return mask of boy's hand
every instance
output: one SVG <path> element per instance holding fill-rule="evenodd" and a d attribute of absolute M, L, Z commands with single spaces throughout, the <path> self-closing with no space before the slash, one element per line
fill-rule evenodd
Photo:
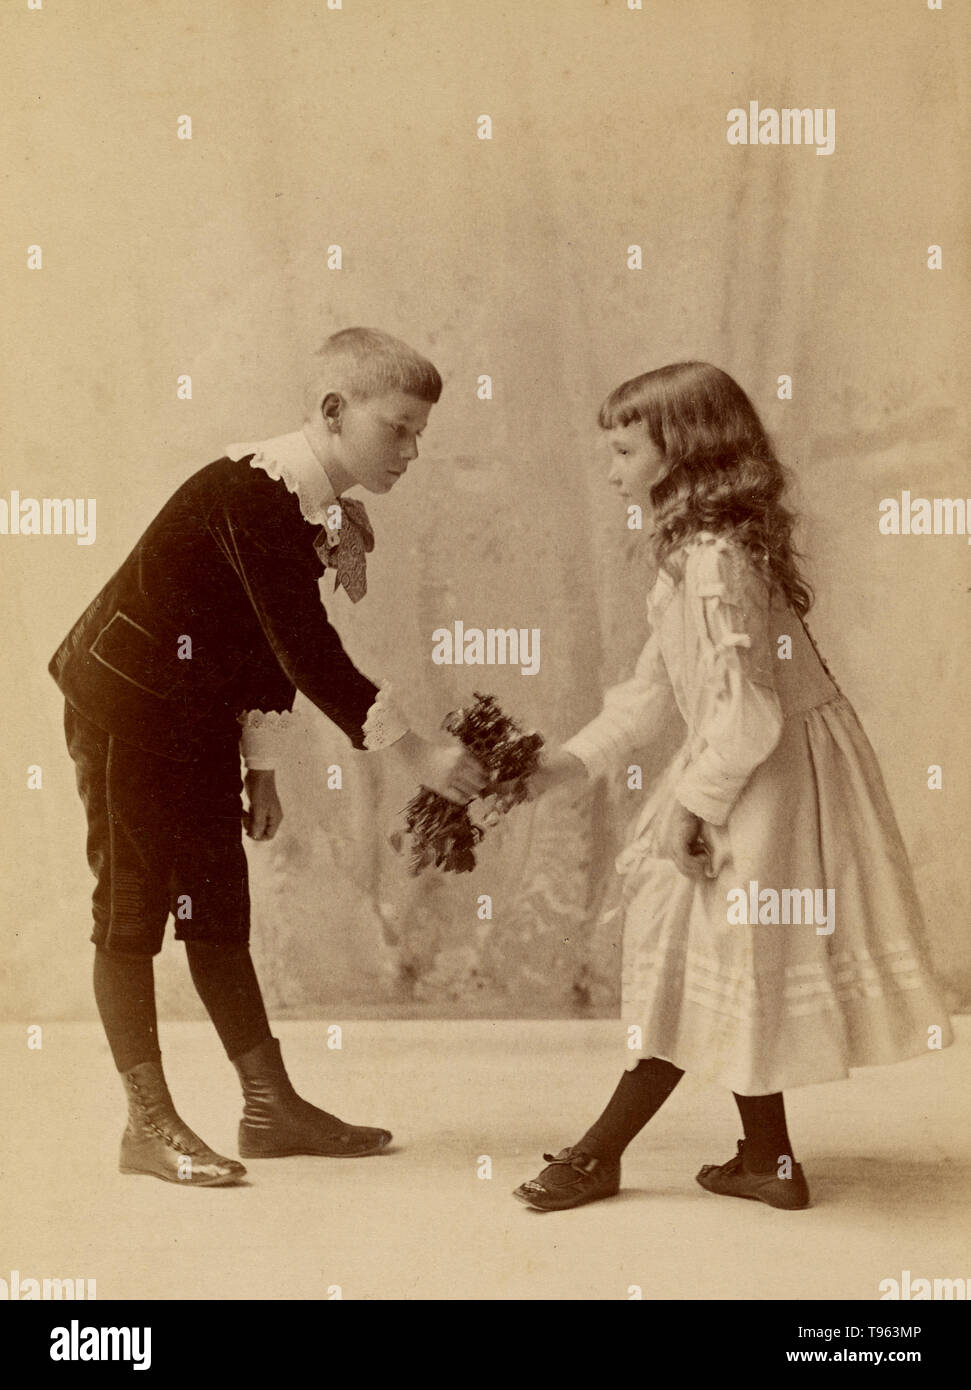
<path fill-rule="evenodd" d="M 282 807 L 277 794 L 275 783 L 275 773 L 271 770 L 250 770 L 245 775 L 245 787 L 249 803 L 241 818 L 248 837 L 259 841 L 272 839 L 277 832 L 283 817 Z"/>
<path fill-rule="evenodd" d="M 488 780 L 488 774 L 462 744 L 454 740 L 448 745 L 433 744 L 410 729 L 404 736 L 378 755 L 391 758 L 398 764 L 407 768 L 409 776 L 426 788 L 457 804 L 465 805 L 477 797 Z"/>
<path fill-rule="evenodd" d="M 710 850 L 702 834 L 704 822 L 680 804 L 676 803 L 661 848 L 663 856 L 671 859 L 682 874 L 690 878 L 713 877 Z"/>
<path fill-rule="evenodd" d="M 480 794 L 488 779 L 488 774 L 462 745 L 442 746 L 427 744 L 418 769 L 421 784 L 451 801 L 463 805 L 473 800 Z"/>

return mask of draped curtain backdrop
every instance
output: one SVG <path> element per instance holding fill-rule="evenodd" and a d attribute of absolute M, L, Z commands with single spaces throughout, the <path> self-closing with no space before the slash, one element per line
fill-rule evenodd
<path fill-rule="evenodd" d="M 0 536 L 7 579 L 5 1012 L 14 1017 L 91 1016 L 84 826 L 46 660 L 175 485 L 230 444 L 298 428 L 305 358 L 333 330 L 356 323 L 384 327 L 431 355 L 446 381 L 417 462 L 392 494 L 370 501 L 377 539 L 364 603 L 328 602 L 356 664 L 392 685 L 422 732 L 480 689 L 556 743 L 598 712 L 602 688 L 628 674 L 645 638 L 650 562 L 607 483 L 595 410 L 620 380 L 671 361 L 700 357 L 724 367 L 747 389 L 794 476 L 802 546 L 818 591 L 813 633 L 873 740 L 917 871 L 935 962 L 959 1002 L 971 977 L 965 854 L 968 547 L 963 537 L 881 537 L 877 503 L 906 489 L 926 497 L 966 494 L 963 327 L 967 314 L 964 208 L 955 187 L 967 144 L 957 66 L 967 37 L 959 7 L 896 3 L 651 0 L 638 12 L 621 0 L 346 0 L 340 10 L 289 1 L 98 7 L 67 1 L 4 17 L 20 119 L 8 172 L 4 352 L 10 386 L 3 492 L 97 498 L 97 542 Z M 301 698 L 301 725 L 277 774 L 287 818 L 274 844 L 250 847 L 256 959 L 276 1013 L 323 1014 L 337 1007 L 404 1013 L 564 1014 L 616 1008 L 620 961 L 612 860 L 640 799 L 623 781 L 520 809 L 487 837 L 474 875 L 408 879 L 385 840 L 412 788 L 394 781 Z M 432 632 L 458 619 L 473 627 L 540 629 L 540 672 L 432 664 Z M 728 144 L 727 112 L 759 105 L 835 109 L 836 151 Z M 158 962 L 164 1012 L 196 1016 L 182 952 L 170 943 Z M 43 271 L 24 269 L 29 244 L 43 246 Z M 674 746 L 664 730 L 644 781 Z M 26 789 L 30 764 L 43 766 L 43 790 Z M 942 245 L 943 270 L 927 269 L 929 244 Z M 181 373 L 192 376 L 192 401 L 175 397 Z M 192 141 L 175 138 L 181 115 L 192 116 Z M 792 375 L 792 400 L 777 398 L 779 375 Z M 928 789 L 928 765 L 942 766 L 942 789 Z M 492 378 L 493 400 L 477 399 L 479 376 Z M 492 140 L 476 136 L 481 115 L 492 118 Z M 629 246 L 642 247 L 642 269 L 628 268 Z M 327 786 L 330 765 L 341 765 L 342 789 Z"/>

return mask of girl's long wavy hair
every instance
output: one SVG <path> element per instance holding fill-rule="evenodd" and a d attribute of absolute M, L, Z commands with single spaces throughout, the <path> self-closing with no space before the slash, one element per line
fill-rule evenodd
<path fill-rule="evenodd" d="M 773 583 L 800 616 L 807 614 L 813 602 L 813 592 L 799 570 L 790 538 L 796 518 L 780 501 L 786 482 L 785 472 L 747 395 L 728 374 L 709 364 L 694 361 L 672 364 L 630 379 L 611 392 L 599 410 L 599 425 L 606 430 L 640 421 L 646 425 L 653 443 L 664 456 L 664 471 L 650 492 L 655 521 L 653 540 L 658 564 L 664 566 L 669 556 L 692 535 L 702 530 L 733 538 L 745 546 L 756 561 L 767 567 Z"/>

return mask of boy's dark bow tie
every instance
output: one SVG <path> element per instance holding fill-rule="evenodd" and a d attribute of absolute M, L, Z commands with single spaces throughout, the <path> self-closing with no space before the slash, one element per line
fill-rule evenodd
<path fill-rule="evenodd" d="M 374 534 L 364 504 L 358 500 L 343 498 L 338 501 L 341 514 L 339 527 L 322 527 L 314 542 L 317 553 L 325 567 L 336 569 L 335 588 L 343 586 L 351 600 L 356 603 L 365 595 L 367 587 L 366 574 L 366 554 L 374 549 Z"/>

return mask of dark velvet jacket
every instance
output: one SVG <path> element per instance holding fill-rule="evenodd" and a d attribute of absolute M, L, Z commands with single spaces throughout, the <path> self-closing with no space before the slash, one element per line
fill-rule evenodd
<path fill-rule="evenodd" d="M 237 461 L 223 457 L 192 475 L 166 503 L 115 574 L 81 616 L 50 661 L 49 670 L 68 701 L 92 722 L 122 740 L 179 762 L 204 756 L 214 735 L 225 736 L 242 710 L 290 710 L 297 688 L 342 729 L 357 749 L 363 747 L 362 725 L 377 692 L 375 685 L 354 667 L 321 605 L 318 583 L 324 571 L 313 544 L 322 529 L 304 520 L 297 497 L 261 470 L 250 467 L 251 454 Z M 185 638 L 191 638 L 191 660 L 179 655 Z"/>

